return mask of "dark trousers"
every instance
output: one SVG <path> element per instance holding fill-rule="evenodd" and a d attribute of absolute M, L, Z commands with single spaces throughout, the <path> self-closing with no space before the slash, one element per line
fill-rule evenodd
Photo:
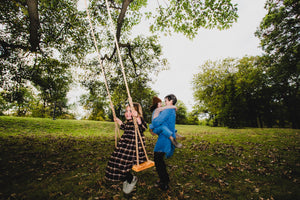
<path fill-rule="evenodd" d="M 132 183 L 131 182 L 133 179 L 133 175 L 129 172 L 128 172 L 125 177 L 126 178 L 124 178 L 120 181 L 124 181 L 122 182 L 127 181 L 128 183 Z"/>
<path fill-rule="evenodd" d="M 160 183 L 166 185 L 168 184 L 170 180 L 169 181 L 169 176 L 166 169 L 166 165 L 164 161 L 164 159 L 165 153 L 163 152 L 154 152 L 154 159 L 156 170 L 160 179 Z"/>

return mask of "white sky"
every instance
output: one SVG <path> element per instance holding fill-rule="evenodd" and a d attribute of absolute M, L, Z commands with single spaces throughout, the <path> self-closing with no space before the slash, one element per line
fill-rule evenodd
<path fill-rule="evenodd" d="M 259 47 L 259 39 L 254 36 L 254 33 L 267 12 L 264 8 L 265 0 L 237 0 L 238 4 L 238 13 L 239 17 L 237 22 L 230 29 L 221 31 L 217 30 L 200 30 L 196 38 L 192 40 L 187 39 L 181 34 L 176 34 L 166 37 L 162 36 L 160 40 L 163 47 L 163 51 L 164 55 L 168 60 L 170 64 L 170 70 L 161 72 L 158 76 L 156 81 L 152 88 L 159 93 L 159 97 L 162 98 L 168 94 L 172 93 L 176 95 L 178 99 L 184 102 L 190 112 L 194 104 L 192 84 L 193 75 L 199 72 L 199 67 L 208 60 L 214 60 L 228 58 L 228 57 L 241 58 L 246 55 L 250 56 L 261 55 L 262 51 Z"/>
<path fill-rule="evenodd" d="M 239 17 L 237 22 L 230 29 L 221 31 L 217 30 L 209 30 L 201 29 L 198 34 L 197 37 L 192 40 L 187 39 L 181 34 L 175 34 L 166 37 L 161 34 L 160 43 L 163 48 L 163 56 L 168 59 L 169 63 L 170 69 L 166 71 L 160 72 L 158 76 L 154 78 L 155 83 L 152 85 L 152 89 L 158 92 L 161 99 L 165 96 L 172 93 L 176 95 L 178 100 L 182 100 L 190 112 L 194 104 L 193 95 L 192 84 L 193 75 L 199 72 L 199 67 L 208 60 L 214 60 L 228 58 L 228 57 L 241 58 L 244 56 L 252 56 L 261 55 L 262 51 L 259 47 L 259 39 L 254 36 L 254 34 L 263 18 L 267 13 L 264 7 L 266 0 L 234 0 L 233 2 L 238 3 L 238 13 Z M 145 34 L 145 30 L 150 29 L 146 20 L 135 29 L 135 34 Z M 149 0 L 149 6 L 150 8 L 156 5 L 157 1 L 153 0 Z"/>

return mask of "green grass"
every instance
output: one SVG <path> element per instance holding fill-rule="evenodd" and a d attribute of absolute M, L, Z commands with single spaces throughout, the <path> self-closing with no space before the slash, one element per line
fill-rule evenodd
<path fill-rule="evenodd" d="M 184 149 L 176 149 L 174 156 L 166 161 L 171 180 L 169 191 L 163 192 L 153 186 L 158 178 L 154 168 L 137 173 L 139 180 L 136 188 L 132 194 L 128 195 L 123 194 L 121 190 L 121 184 L 110 185 L 104 181 L 104 172 L 108 159 L 114 148 L 114 123 L 106 122 L 66 120 L 58 120 L 31 118 L 0 117 L 0 199 L 285 199 L 300 199 L 299 168 L 300 161 L 299 130 L 285 129 L 257 129 L 253 128 L 239 129 L 215 128 L 200 126 L 177 125 L 178 132 L 187 138 L 182 141 Z M 153 150 L 156 139 L 146 131 L 146 138 L 147 151 L 149 158 L 153 161 Z"/>

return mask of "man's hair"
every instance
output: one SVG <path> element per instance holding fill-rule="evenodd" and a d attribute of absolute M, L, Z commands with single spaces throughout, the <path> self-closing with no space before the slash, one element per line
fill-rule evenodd
<path fill-rule="evenodd" d="M 170 101 L 171 101 L 171 99 L 174 106 L 177 102 L 177 99 L 175 95 L 174 94 L 170 94 L 165 97 L 166 98 Z"/>

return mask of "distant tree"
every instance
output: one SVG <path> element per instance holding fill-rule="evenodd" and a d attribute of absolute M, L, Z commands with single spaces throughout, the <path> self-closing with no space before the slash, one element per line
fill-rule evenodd
<path fill-rule="evenodd" d="M 5 92 L 3 91 L 1 92 L 0 93 L 0 116 L 5 114 L 3 113 L 9 109 L 9 107 L 7 100 L 6 102 L 5 96 Z"/>
<path fill-rule="evenodd" d="M 268 12 L 266 16 L 263 19 L 255 35 L 261 40 L 262 49 L 273 59 L 273 64 L 269 71 L 271 79 L 270 81 L 274 92 L 274 101 L 281 103 L 281 116 L 287 116 L 288 121 L 292 122 L 292 128 L 300 128 L 300 91 L 299 87 L 300 83 L 300 26 L 300 20 L 299 16 L 300 10 L 300 2 L 297 0 L 267 0 L 265 7 Z M 281 126 L 285 126 L 284 117 L 281 121 Z"/>
<path fill-rule="evenodd" d="M 241 59 L 226 59 L 213 62 L 209 61 L 200 67 L 201 72 L 195 75 L 193 80 L 194 92 L 194 97 L 196 101 L 196 110 L 199 112 L 204 112 L 210 114 L 210 119 L 214 121 L 214 126 L 227 126 L 233 128 L 248 126 L 261 126 L 263 120 L 267 120 L 262 118 L 266 113 L 270 112 L 270 106 L 271 96 L 265 96 L 263 95 L 267 87 L 267 76 L 265 76 L 265 67 L 259 63 L 261 62 L 259 57 L 245 57 Z"/>
<path fill-rule="evenodd" d="M 67 100 L 66 96 L 68 91 L 69 91 L 69 87 L 72 81 L 72 77 L 68 69 L 68 65 L 53 59 L 44 59 L 39 62 L 39 65 L 34 66 L 32 69 L 32 75 L 31 80 L 35 85 L 41 92 L 39 95 L 43 101 L 45 110 L 48 106 L 53 110 L 51 115 L 54 119 L 58 116 L 62 115 L 65 111 L 63 110 L 67 108 Z"/>
<path fill-rule="evenodd" d="M 21 87 L 23 86 L 19 87 L 15 87 L 13 91 L 7 92 L 9 91 L 2 91 L 0 97 L 1 110 L 2 115 L 4 111 L 8 111 L 10 108 L 14 114 L 18 116 L 22 116 L 29 115 L 31 111 L 35 98 L 31 89 L 27 87 Z"/>
<path fill-rule="evenodd" d="M 89 115 L 85 117 L 90 120 L 94 120 L 101 121 L 108 120 L 108 115 L 107 111 L 109 108 L 106 102 L 106 96 L 105 91 L 101 91 L 104 87 L 102 86 L 103 82 L 99 82 L 91 81 L 91 82 L 87 80 L 86 81 L 82 83 L 86 85 L 83 85 L 89 90 L 88 94 L 85 94 L 80 97 L 80 101 L 81 105 L 83 105 L 84 108 L 89 111 Z"/>
<path fill-rule="evenodd" d="M 192 125 L 199 125 L 200 123 L 198 111 L 193 110 L 192 112 L 188 112 L 187 117 L 187 124 Z"/>
<path fill-rule="evenodd" d="M 200 112 L 204 112 L 209 114 L 211 119 L 215 121 L 216 125 L 219 125 L 220 123 L 217 118 L 221 111 L 221 107 L 223 99 L 223 95 L 224 81 L 226 77 L 226 72 L 228 75 L 228 67 L 233 59 L 228 59 L 222 61 L 216 62 L 208 61 L 203 65 L 200 68 L 201 71 L 198 74 L 194 75 L 193 81 L 193 85 L 195 104 L 196 109 Z"/>
<path fill-rule="evenodd" d="M 187 122 L 187 108 L 184 103 L 180 100 L 178 100 L 175 106 L 177 107 L 176 116 L 176 124 L 186 124 Z"/>
<path fill-rule="evenodd" d="M 267 68 L 269 60 L 265 57 L 248 57 L 246 56 L 238 60 L 236 67 L 237 71 L 234 75 L 235 79 L 236 79 L 234 87 L 235 87 L 237 98 L 234 104 L 236 108 L 233 110 L 238 113 L 238 117 L 237 121 L 239 126 L 262 127 L 269 119 L 271 110 L 272 92 L 268 86 L 269 82 L 269 77 L 267 74 Z M 271 122 L 274 124 L 274 121 Z"/>

